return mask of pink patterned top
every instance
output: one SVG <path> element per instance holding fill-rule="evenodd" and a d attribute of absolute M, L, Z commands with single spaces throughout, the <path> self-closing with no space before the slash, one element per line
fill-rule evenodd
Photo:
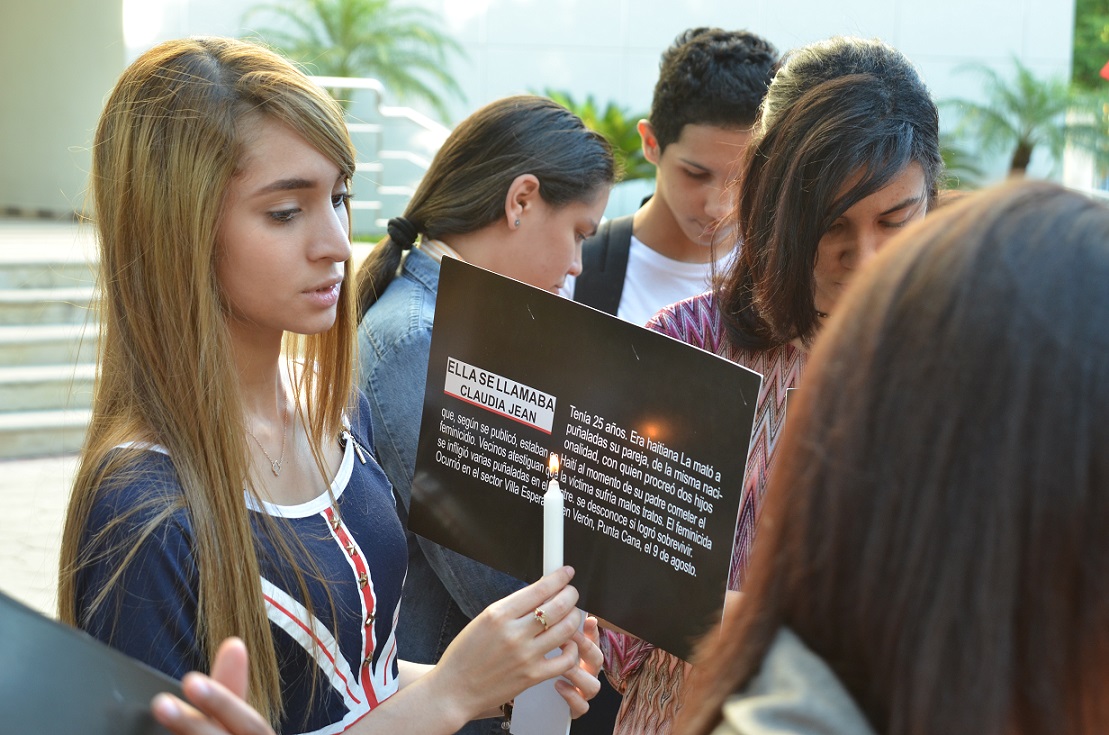
<path fill-rule="evenodd" d="M 766 488 L 768 468 L 771 464 L 783 424 L 787 389 L 797 387 L 805 366 L 807 353 L 789 344 L 762 351 L 735 350 L 729 343 L 711 291 L 664 308 L 648 323 L 647 327 L 723 357 L 762 374 L 764 379 L 759 395 L 744 481 L 729 580 L 729 589 L 738 590 L 747 566 L 757 520 Z M 624 695 L 614 735 L 666 734 L 670 732 L 682 703 L 682 686 L 689 669 L 688 664 L 640 639 L 602 628 L 601 645 L 605 658 L 605 672 L 611 684 Z"/>

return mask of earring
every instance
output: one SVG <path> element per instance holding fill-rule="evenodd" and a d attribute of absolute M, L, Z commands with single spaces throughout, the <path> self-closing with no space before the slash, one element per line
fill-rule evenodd
<path fill-rule="evenodd" d="M 520 225 L 521 224 L 520 219 L 516 218 L 514 222 L 514 227 L 517 227 L 517 229 Z"/>

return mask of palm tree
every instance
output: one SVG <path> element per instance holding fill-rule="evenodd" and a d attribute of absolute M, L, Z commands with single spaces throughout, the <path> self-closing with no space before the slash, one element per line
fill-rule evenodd
<path fill-rule="evenodd" d="M 978 157 L 957 142 L 951 133 L 941 133 L 940 138 L 941 155 L 943 160 L 947 186 L 960 190 L 977 188 L 984 177 L 984 172 L 979 163 Z"/>
<path fill-rule="evenodd" d="M 291 0 L 281 4 L 265 4 L 249 9 L 242 20 L 245 27 L 261 15 L 276 20 L 279 27 L 258 28 L 254 34 L 289 57 L 303 64 L 313 73 L 323 76 L 376 78 L 401 99 L 420 99 L 429 104 L 444 121 L 449 118 L 446 106 L 436 87 L 459 99 L 464 99 L 461 88 L 444 69 L 448 54 L 455 53 L 464 56 L 463 48 L 453 39 L 438 30 L 436 16 L 425 8 L 397 5 L 391 0 Z M 349 100 L 342 94 L 337 96 L 345 107 Z"/>
<path fill-rule="evenodd" d="M 582 102 L 577 102 L 569 92 L 547 89 L 542 94 L 575 113 L 588 128 L 602 134 L 612 145 L 618 168 L 622 173 L 621 181 L 655 178 L 655 168 L 643 156 L 640 137 L 637 130 L 638 119 L 647 116 L 631 113 L 610 100 L 602 109 L 591 94 Z"/>
<path fill-rule="evenodd" d="M 1105 114 L 1100 105 L 1087 95 L 1074 91 L 1061 79 L 1039 79 L 1015 57 L 1016 76 L 1011 81 L 986 65 L 974 64 L 963 68 L 982 77 L 984 102 L 962 99 L 947 100 L 940 104 L 959 110 L 963 114 L 956 132 L 977 143 L 983 152 L 1008 152 L 1010 159 L 1010 174 L 1023 176 L 1036 147 L 1046 147 L 1055 161 L 1060 161 L 1067 143 L 1091 154 L 1099 164 L 1109 160 L 1109 145 Z"/>

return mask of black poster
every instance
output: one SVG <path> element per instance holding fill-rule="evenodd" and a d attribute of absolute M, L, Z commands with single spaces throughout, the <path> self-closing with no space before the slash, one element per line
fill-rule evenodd
<path fill-rule="evenodd" d="M 155 721 L 150 710 L 151 699 L 162 691 L 182 697 L 178 682 L 106 645 L 83 632 L 46 617 L 0 592 L 0 710 L 4 732 L 82 735 L 168 735 L 168 731 Z"/>
<path fill-rule="evenodd" d="M 532 582 L 542 575 L 542 497 L 547 485 L 549 453 L 558 453 L 562 465 L 557 478 L 565 494 L 565 562 L 575 567 L 581 608 L 682 658 L 688 658 L 693 641 L 713 624 L 723 601 L 754 414 L 762 376 L 719 357 L 574 302 L 450 258 L 443 259 L 412 495 L 410 526 L 414 532 L 518 578 Z"/>

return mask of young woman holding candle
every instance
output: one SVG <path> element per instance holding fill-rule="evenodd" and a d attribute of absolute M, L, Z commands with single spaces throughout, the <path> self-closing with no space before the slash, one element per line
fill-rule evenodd
<path fill-rule="evenodd" d="M 581 242 L 594 233 L 602 217 L 615 174 L 610 145 L 568 110 L 545 98 L 525 95 L 501 99 L 481 108 L 456 127 L 435 158 L 402 216 L 389 221 L 389 233 L 360 271 L 361 307 L 366 310 L 358 332 L 362 386 L 369 400 L 382 467 L 407 508 L 411 494 L 441 260 L 452 256 L 556 294 L 566 277 L 581 272 Z M 487 605 L 523 586 L 519 581 L 411 533 L 408 537 L 409 573 L 398 632 L 399 645 L 416 661 L 434 664 L 465 625 Z M 475 722 L 467 732 L 480 732 L 483 727 Z M 494 723 L 486 723 L 484 730 L 491 733 Z"/>
<path fill-rule="evenodd" d="M 757 371 L 766 377 L 758 401 L 741 501 L 729 588 L 740 588 L 754 537 L 755 525 L 784 417 L 786 390 L 797 386 L 805 367 L 808 348 L 854 273 L 904 226 L 923 217 L 936 198 L 942 167 L 938 137 L 938 112 L 919 76 L 904 55 L 880 42 L 838 37 L 788 52 L 765 97 L 742 168 L 735 218 L 742 244 L 737 258 L 712 291 L 662 310 L 648 326 Z M 616 733 L 669 733 L 683 701 L 687 664 L 623 632 L 602 630 L 606 675 L 624 695 Z"/>
<path fill-rule="evenodd" d="M 252 724 L 287 732 L 453 732 L 472 718 L 499 714 L 499 706 L 538 681 L 564 674 L 560 691 L 578 714 L 598 683 L 577 661 L 599 666 L 599 651 L 578 629 L 571 569 L 563 569 L 490 606 L 462 633 L 434 668 L 401 660 L 394 633 L 406 567 L 405 541 L 393 494 L 376 458 L 369 407 L 354 388 L 355 298 L 350 284 L 349 185 L 355 168 L 352 149 L 339 106 L 287 61 L 255 45 L 230 39 L 199 38 L 161 43 L 126 69 L 107 102 L 96 133 L 92 177 L 101 259 L 101 346 L 93 415 L 68 513 L 62 546 L 59 617 L 172 676 L 210 668 L 222 678 L 230 655 L 236 688 L 258 709 Z M 247 677 L 240 643 L 231 643 L 217 659 L 217 646 L 227 636 L 241 636 L 255 661 Z M 185 711 L 165 700 L 159 714 L 166 723 L 182 723 Z M 561 645 L 563 653 L 547 661 L 543 655 Z"/>
<path fill-rule="evenodd" d="M 690 693 L 676 730 L 693 735 L 1014 735 L 1089 734 L 1109 732 L 1109 593 L 1109 288 L 1109 207 L 1046 182 L 1016 181 L 949 205 L 893 242 L 861 275 L 823 328 L 782 440 L 744 593 L 698 650 Z"/>

